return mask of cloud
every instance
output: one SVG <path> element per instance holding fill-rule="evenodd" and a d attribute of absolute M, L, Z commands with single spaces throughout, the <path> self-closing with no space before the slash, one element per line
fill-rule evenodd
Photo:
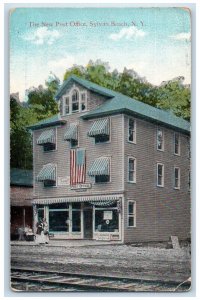
<path fill-rule="evenodd" d="M 188 41 L 188 43 L 191 39 L 191 34 L 190 32 L 186 33 L 188 32 L 184 32 L 174 35 L 172 35 L 169 37 L 178 41 Z"/>
<path fill-rule="evenodd" d="M 141 30 L 134 26 L 131 27 L 127 28 L 125 28 L 121 29 L 118 33 L 114 33 L 109 36 L 109 38 L 115 41 L 117 41 L 123 38 L 127 39 L 128 40 L 129 40 L 140 37 L 144 37 L 147 33 L 142 30 Z"/>
<path fill-rule="evenodd" d="M 73 66 L 74 63 L 75 65 L 75 58 L 71 55 L 65 55 L 65 57 L 60 58 L 62 59 L 53 60 L 49 61 L 47 65 L 48 65 L 49 70 L 56 74 L 58 77 L 62 79 L 66 69 L 67 69 Z"/>
<path fill-rule="evenodd" d="M 46 43 L 46 44 L 50 45 L 54 43 L 56 39 L 57 39 L 62 35 L 56 30 L 49 30 L 45 27 L 41 27 L 43 28 L 39 28 L 34 32 L 30 32 L 22 37 L 24 40 L 32 42 L 34 44 L 38 45 L 42 45 Z"/>

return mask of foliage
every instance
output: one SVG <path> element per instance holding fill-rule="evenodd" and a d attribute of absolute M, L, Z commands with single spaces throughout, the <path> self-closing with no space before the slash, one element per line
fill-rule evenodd
<path fill-rule="evenodd" d="M 71 68 L 66 70 L 64 76 L 64 80 L 67 80 L 68 77 L 73 74 L 93 82 L 110 89 L 114 90 L 130 97 L 136 99 L 145 103 L 165 110 L 171 110 L 174 114 L 187 120 L 191 119 L 190 118 L 190 100 L 191 96 L 190 87 L 183 83 L 184 77 L 179 77 L 163 83 L 158 86 L 153 85 L 147 81 L 144 77 L 139 76 L 134 70 L 124 68 L 123 72 L 119 72 L 115 69 L 112 73 L 110 70 L 109 64 L 98 60 L 94 63 L 91 59 L 86 67 L 75 65 Z"/>
<path fill-rule="evenodd" d="M 31 132 L 27 128 L 27 126 L 31 125 L 41 120 L 49 117 L 57 113 L 58 109 L 57 104 L 54 99 L 54 96 L 59 86 L 59 80 L 54 76 L 50 76 L 46 82 L 46 88 L 40 85 L 38 88 L 33 87 L 27 90 L 27 95 L 28 99 L 27 103 L 23 103 L 16 99 L 16 97 L 11 96 L 10 101 L 10 160 L 11 168 L 32 169 L 32 139 Z"/>

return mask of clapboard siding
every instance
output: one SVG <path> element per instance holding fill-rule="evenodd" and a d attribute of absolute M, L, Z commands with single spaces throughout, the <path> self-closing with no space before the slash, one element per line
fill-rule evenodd
<path fill-rule="evenodd" d="M 101 183 L 97 184 L 93 183 L 93 178 L 87 175 L 86 178 L 86 183 L 92 183 L 92 189 L 89 189 L 83 192 L 72 191 L 69 186 L 61 186 L 44 188 L 43 183 L 35 181 L 35 198 L 52 197 L 86 195 L 93 193 L 96 194 L 103 194 L 120 191 L 122 190 L 123 183 L 121 178 L 122 162 L 123 162 L 122 155 L 122 116 L 120 115 L 110 117 L 111 131 L 110 142 L 99 144 L 95 144 L 94 138 L 87 136 L 87 133 L 96 119 L 87 121 L 82 119 L 80 113 L 75 113 L 64 118 L 67 122 L 65 125 L 56 127 L 57 133 L 57 151 L 43 153 L 43 147 L 36 144 L 37 139 L 44 129 L 36 130 L 34 132 L 34 143 L 35 147 L 34 156 L 34 180 L 44 164 L 51 163 L 57 163 L 57 177 L 65 177 L 70 175 L 70 144 L 68 141 L 64 141 L 64 135 L 70 123 L 78 122 L 79 134 L 79 148 L 86 148 L 86 175 L 89 169 L 89 168 L 95 159 L 101 156 L 107 156 L 111 157 L 111 182 L 107 183 Z M 96 99 L 100 96 L 96 95 Z"/>
<path fill-rule="evenodd" d="M 125 208 L 124 206 L 125 227 L 124 238 L 125 242 L 160 240 L 168 240 L 171 235 L 177 235 L 182 239 L 190 236 L 190 198 L 188 182 L 189 165 L 188 150 L 188 137 L 180 133 L 180 138 L 181 156 L 174 155 L 174 131 L 170 129 L 163 127 L 164 135 L 164 151 L 157 151 L 156 138 L 157 126 L 146 121 L 135 119 L 137 124 L 137 144 L 132 144 L 127 142 L 128 118 L 126 115 L 125 120 L 125 185 Z M 127 200 L 132 200 L 136 201 L 136 228 L 127 228 Z M 136 183 L 127 183 L 128 173 L 128 156 L 132 156 L 136 158 L 137 162 L 136 175 Z M 164 164 L 164 187 L 157 187 L 156 177 L 157 175 L 157 162 Z M 181 185 L 180 190 L 175 190 L 173 185 L 174 179 L 174 167 L 179 167 L 181 176 Z"/>

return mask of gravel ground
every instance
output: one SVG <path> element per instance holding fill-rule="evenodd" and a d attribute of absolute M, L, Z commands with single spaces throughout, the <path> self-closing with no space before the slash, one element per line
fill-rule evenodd
<path fill-rule="evenodd" d="M 155 280 L 161 280 L 168 281 L 173 280 L 180 282 L 185 280 L 190 277 L 190 265 L 191 257 L 188 248 L 181 248 L 180 250 L 152 248 L 148 247 L 133 247 L 130 245 L 100 245 L 92 246 L 88 245 L 80 247 L 76 246 L 63 247 L 47 245 L 11 245 L 11 266 L 25 267 L 44 268 L 50 270 L 61 271 L 70 273 L 82 273 L 102 275 L 126 277 Z"/>

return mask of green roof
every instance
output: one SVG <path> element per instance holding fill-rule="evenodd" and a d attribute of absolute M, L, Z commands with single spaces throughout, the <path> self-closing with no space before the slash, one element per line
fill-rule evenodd
<path fill-rule="evenodd" d="M 76 76 L 77 75 L 72 75 L 65 81 L 64 81 L 60 88 L 55 96 L 56 99 L 58 100 L 65 92 L 65 90 L 68 84 L 72 81 L 74 81 L 79 84 L 92 91 L 96 93 L 98 93 L 109 98 L 111 98 L 113 97 L 115 92 L 109 89 L 103 87 L 90 81 L 86 80 Z"/>
<path fill-rule="evenodd" d="M 26 128 L 33 130 L 45 127 L 53 126 L 66 123 L 66 121 L 61 119 L 60 114 L 56 114 L 58 115 L 55 115 L 49 118 L 42 120 L 39 122 L 35 124 L 29 126 Z"/>
<path fill-rule="evenodd" d="M 120 94 L 107 101 L 102 105 L 96 109 L 93 110 L 81 116 L 85 119 L 107 116 L 107 115 L 114 114 L 123 113 L 140 117 L 141 118 L 146 119 L 159 124 L 164 124 L 170 127 L 177 128 L 184 131 L 189 132 L 190 130 L 190 123 L 185 120 L 174 115 L 173 113 L 159 109 L 123 95 Z"/>
<path fill-rule="evenodd" d="M 32 187 L 33 185 L 33 172 L 32 170 L 20 169 L 16 168 L 12 168 L 10 171 L 10 184 L 12 185 L 19 186 L 23 186 Z"/>
<path fill-rule="evenodd" d="M 190 123 L 182 118 L 175 116 L 172 112 L 159 109 L 144 103 L 135 99 L 109 89 L 105 88 L 87 80 L 81 78 L 74 75 L 71 75 L 62 85 L 58 91 L 55 97 L 57 100 L 64 94 L 69 83 L 73 81 L 94 92 L 103 95 L 108 99 L 99 107 L 82 115 L 82 118 L 87 119 L 91 118 L 107 116 L 113 114 L 125 113 L 125 114 L 137 116 L 155 123 L 167 125 L 169 127 L 175 128 L 183 131 L 189 133 L 190 131 Z M 66 123 L 62 119 L 59 114 L 49 118 L 41 121 L 27 128 L 34 129 L 32 130 L 41 128 Z"/>
<path fill-rule="evenodd" d="M 78 77 L 72 74 L 62 85 L 56 95 L 56 99 L 59 99 L 65 92 L 67 86 L 69 82 L 74 81 L 88 89 L 105 96 L 109 98 L 99 107 L 81 116 L 85 119 L 107 116 L 111 114 L 125 113 L 137 116 L 144 119 L 147 119 L 152 122 L 164 124 L 170 127 L 176 128 L 186 132 L 190 132 L 190 123 L 182 118 L 175 116 L 172 112 L 159 109 L 144 103 L 135 99 L 109 89 L 105 88 L 87 80 Z"/>

